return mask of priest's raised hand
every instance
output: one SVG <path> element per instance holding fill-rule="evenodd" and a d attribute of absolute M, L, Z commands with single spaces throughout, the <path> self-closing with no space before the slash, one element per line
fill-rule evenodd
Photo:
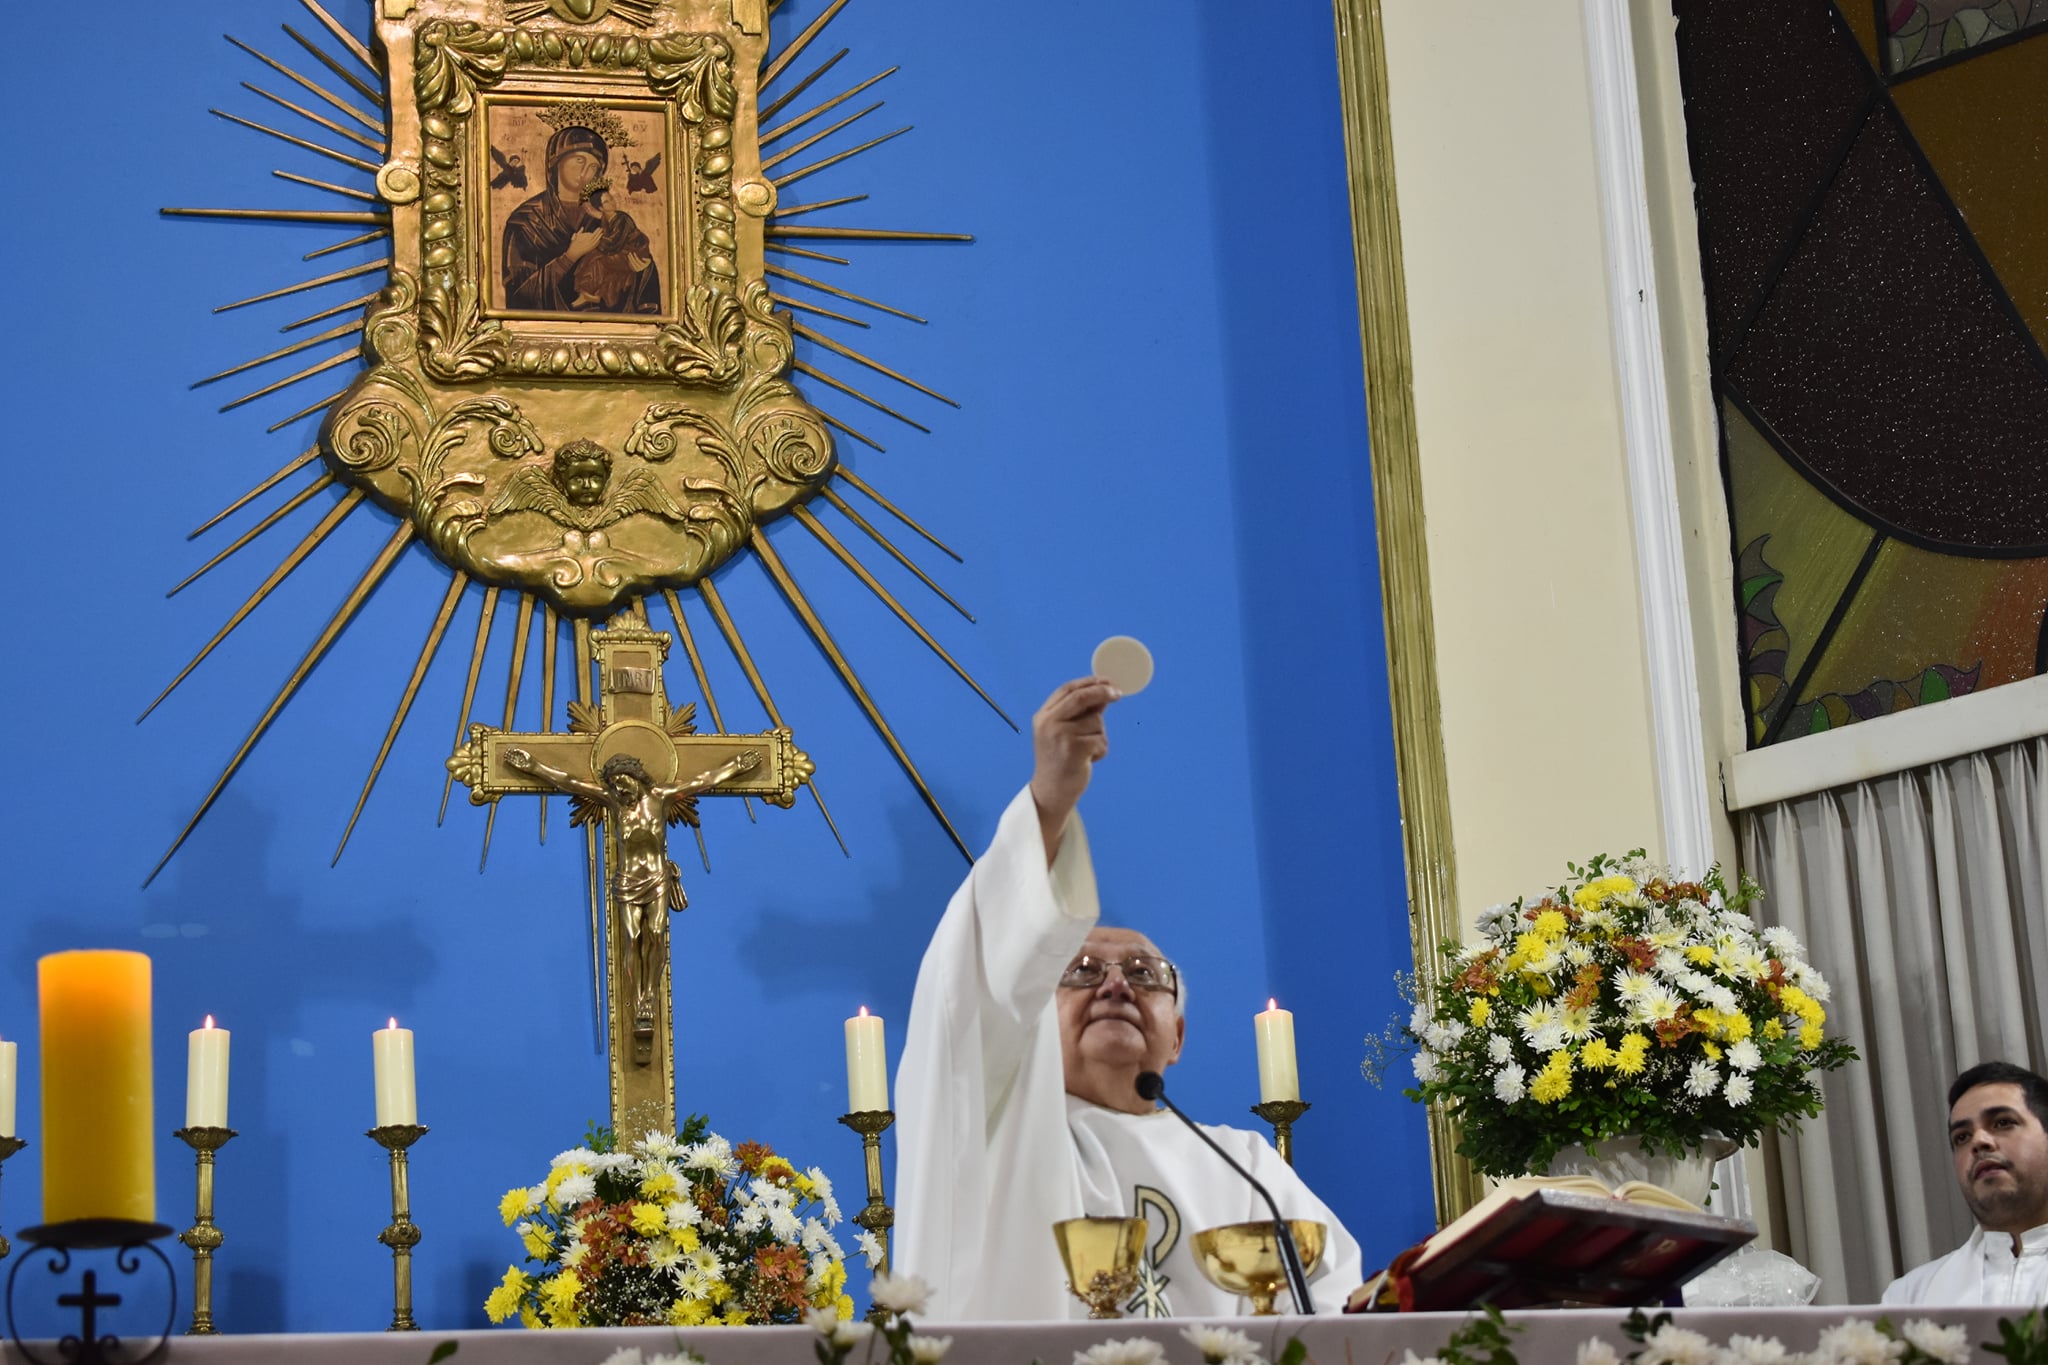
<path fill-rule="evenodd" d="M 1057 857 L 1064 828 L 1092 777 L 1093 764 L 1109 753 L 1104 712 L 1123 695 L 1108 679 L 1094 676 L 1071 680 L 1055 690 L 1034 716 L 1032 724 L 1035 765 L 1030 787 L 1038 815 L 1048 865 Z"/>

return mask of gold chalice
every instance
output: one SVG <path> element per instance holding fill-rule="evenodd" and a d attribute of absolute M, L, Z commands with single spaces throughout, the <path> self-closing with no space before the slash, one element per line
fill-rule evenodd
<path fill-rule="evenodd" d="M 1068 1275 L 1070 1291 L 1090 1307 L 1090 1319 L 1115 1319 L 1121 1317 L 1119 1306 L 1136 1291 L 1139 1266 L 1146 1246 L 1148 1225 L 1143 1217 L 1082 1217 L 1055 1223 L 1052 1228 Z"/>
<path fill-rule="evenodd" d="M 1194 1259 L 1207 1280 L 1222 1290 L 1251 1297 L 1254 1315 L 1276 1315 L 1275 1300 L 1285 1281 L 1274 1222 L 1266 1220 L 1221 1226 L 1197 1232 L 1193 1240 Z M 1328 1228 L 1322 1223 L 1302 1220 L 1288 1220 L 1301 1259 L 1304 1277 L 1315 1272 L 1323 1252 Z M 1313 1305 L 1296 1305 L 1297 1313 L 1313 1313 Z"/>

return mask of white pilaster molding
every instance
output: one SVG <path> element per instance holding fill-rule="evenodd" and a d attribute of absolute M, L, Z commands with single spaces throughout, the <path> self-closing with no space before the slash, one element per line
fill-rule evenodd
<path fill-rule="evenodd" d="M 1713 863 L 1712 815 L 1683 557 L 1683 530 L 1676 487 L 1627 0 L 1583 0 L 1594 133 L 1609 278 L 1609 299 L 1636 555 L 1665 855 L 1672 867 L 1697 874 Z"/>
<path fill-rule="evenodd" d="M 1698 874 L 1714 862 L 1711 807 L 1683 554 L 1683 526 L 1677 495 L 1642 149 L 1640 117 L 1627 0 L 1583 0 L 1593 127 L 1608 269 L 1609 302 L 1634 535 L 1665 856 L 1671 867 Z M 1739 1218 L 1752 1216 L 1746 1166 L 1739 1154 L 1717 1166 L 1712 1210 Z"/>

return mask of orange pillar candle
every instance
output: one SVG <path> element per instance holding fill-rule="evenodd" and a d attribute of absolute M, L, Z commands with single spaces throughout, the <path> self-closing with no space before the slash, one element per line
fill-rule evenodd
<path fill-rule="evenodd" d="M 43 1221 L 53 1224 L 86 1218 L 156 1222 L 151 1030 L 151 964 L 148 956 L 130 951 L 96 950 L 53 954 L 39 960 L 41 1050 Z"/>

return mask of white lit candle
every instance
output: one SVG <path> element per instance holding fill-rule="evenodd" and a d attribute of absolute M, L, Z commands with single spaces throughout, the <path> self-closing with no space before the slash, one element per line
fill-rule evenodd
<path fill-rule="evenodd" d="M 845 1033 L 849 1102 L 849 1110 L 856 1113 L 887 1110 L 889 1104 L 886 1068 L 884 1019 L 870 1014 L 865 1006 L 861 1006 L 857 1015 L 845 1020 Z"/>
<path fill-rule="evenodd" d="M 203 1027 L 188 1034 L 188 1079 L 186 1113 L 186 1128 L 226 1128 L 229 1069 L 230 1032 L 215 1026 L 213 1016 L 207 1015 Z"/>
<path fill-rule="evenodd" d="M 0 1138 L 16 1136 L 17 1072 L 18 1049 L 16 1042 L 0 1041 Z"/>
<path fill-rule="evenodd" d="M 1300 1097 L 1292 1012 L 1278 1008 L 1275 1001 L 1269 999 L 1269 1008 L 1255 1016 L 1255 1022 L 1261 1102 L 1298 1101 Z"/>
<path fill-rule="evenodd" d="M 393 1018 L 388 1027 L 373 1034 L 376 1104 L 376 1126 L 381 1127 L 417 1124 L 413 1032 L 399 1028 Z"/>

